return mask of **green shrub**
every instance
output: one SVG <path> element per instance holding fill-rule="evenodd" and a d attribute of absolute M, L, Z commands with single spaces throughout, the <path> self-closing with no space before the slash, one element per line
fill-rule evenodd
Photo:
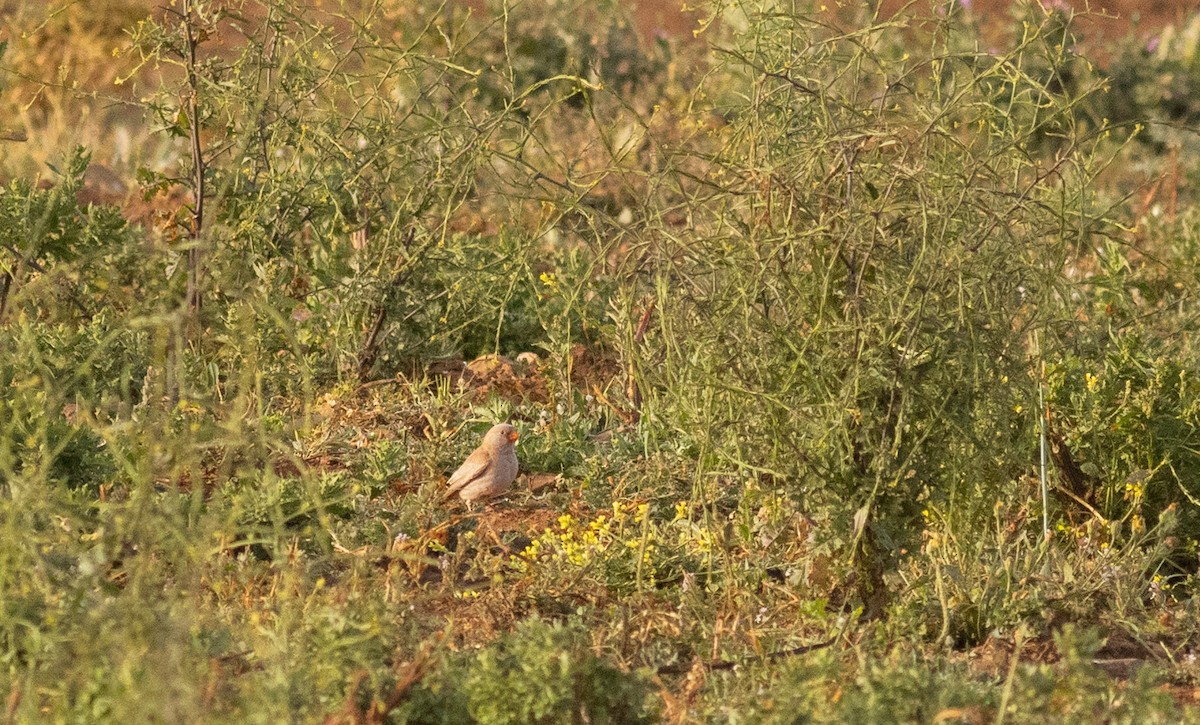
<path fill-rule="evenodd" d="M 869 513 L 848 539 L 893 550 L 912 543 L 913 524 L 928 502 L 946 507 L 970 527 L 1013 479 L 1033 465 L 1036 435 L 1033 341 L 1073 315 L 1064 301 L 1064 263 L 1106 223 L 1095 215 L 1088 195 L 1090 137 L 1075 133 L 1069 92 L 1026 75 L 1020 70 L 1054 48 L 1052 43 L 1028 42 L 1007 54 L 954 53 L 939 28 L 929 40 L 932 57 L 913 56 L 889 43 L 892 26 L 864 21 L 853 34 L 837 35 L 803 12 L 770 12 L 765 4 L 728 19 L 737 34 L 718 38 L 724 94 L 702 93 L 697 123 L 711 124 L 711 170 L 702 184 L 683 179 L 673 202 L 686 208 L 691 223 L 686 239 L 653 226 L 643 289 L 657 299 L 656 331 L 626 353 L 636 358 L 638 380 L 649 396 L 647 418 L 659 435 L 693 441 L 705 470 L 763 472 L 810 510 L 831 518 L 837 531 L 853 531 L 852 514 Z M 1037 160 L 1045 131 L 1053 126 L 1067 148 L 1053 164 Z M 990 87 L 1008 84 L 1007 102 L 999 107 Z M 1030 34 L 1061 32 L 1053 18 Z"/>
<path fill-rule="evenodd" d="M 75 148 L 49 188 L 36 188 L 31 182 L 19 179 L 0 189 L 0 320 L 12 319 L 18 312 L 44 321 L 77 323 L 109 310 L 128 308 L 128 294 L 143 287 L 133 256 L 138 251 L 130 228 L 114 206 L 82 205 L 77 199 L 91 155 L 83 148 Z"/>
<path fill-rule="evenodd" d="M 650 701 L 648 684 L 639 677 L 618 670 L 590 651 L 584 629 L 577 624 L 550 623 L 534 618 L 520 623 L 514 631 L 470 657 L 460 657 L 445 675 L 446 681 L 426 686 L 401 710 L 400 721 L 410 723 L 466 722 L 465 714 L 480 725 L 533 725 L 584 721 L 623 724 L 656 722 L 655 711 Z"/>
<path fill-rule="evenodd" d="M 1093 505 L 1109 520 L 1131 521 L 1135 532 L 1155 523 L 1168 506 L 1182 509 L 1181 533 L 1193 538 L 1200 534 L 1200 522 L 1195 504 L 1200 498 L 1200 462 L 1195 454 L 1200 444 L 1200 372 L 1186 360 L 1178 359 L 1169 346 L 1131 331 L 1120 333 L 1093 358 L 1071 357 L 1048 369 L 1048 399 L 1055 416 L 1055 427 L 1062 433 L 1062 455 L 1068 455 L 1074 478 L 1062 484 Z"/>
<path fill-rule="evenodd" d="M 1183 715 L 1174 701 L 1160 686 L 1161 674 L 1146 666 L 1127 682 L 1115 681 L 1092 662 L 1104 640 L 1095 631 L 1068 628 L 1054 638 L 1062 657 L 1055 663 L 1017 660 L 995 676 L 974 671 L 967 662 L 932 661 L 921 652 L 898 648 L 879 654 L 860 653 L 856 662 L 842 664 L 822 653 L 810 654 L 784 665 L 767 686 L 760 685 L 762 672 L 751 670 L 722 685 L 742 694 L 759 684 L 752 701 L 744 693 L 730 701 L 714 703 L 712 721 L 766 723 L 896 723 L 971 722 L 1050 723 L 1091 719 L 1119 723 L 1177 723 Z"/>

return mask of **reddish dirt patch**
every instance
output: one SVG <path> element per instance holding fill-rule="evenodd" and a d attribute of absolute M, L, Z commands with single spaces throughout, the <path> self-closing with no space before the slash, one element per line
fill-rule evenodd
<path fill-rule="evenodd" d="M 1163 2 L 1146 2 L 1142 0 L 1103 0 L 1097 1 L 1077 0 L 1050 0 L 1043 3 L 1045 7 L 1068 6 L 1078 13 L 1086 13 L 1080 20 L 1080 30 L 1085 31 L 1089 37 L 1098 32 L 1108 39 L 1118 38 L 1132 31 L 1138 34 L 1146 34 L 1154 32 L 1169 24 L 1177 23 L 1200 8 L 1200 0 L 1170 0 Z M 965 0 L 963 4 L 969 6 L 974 14 L 983 22 L 1002 22 L 1011 18 L 1015 4 L 1012 0 Z M 906 3 L 901 0 L 882 0 L 883 14 L 889 15 L 904 7 Z M 920 12 L 929 12 L 917 4 L 916 9 Z"/>
<path fill-rule="evenodd" d="M 480 515 L 476 536 L 494 534 L 498 536 L 509 533 L 518 533 L 530 536 L 536 536 L 552 526 L 559 515 L 558 511 L 545 508 L 499 508 L 487 511 Z"/>
<path fill-rule="evenodd" d="M 1168 694 L 1181 706 L 1192 707 L 1200 703 L 1200 688 L 1196 688 L 1191 686 L 1173 685 L 1163 685 L 1160 689 Z"/>
<path fill-rule="evenodd" d="M 1157 36 L 1165 26 L 1180 24 L 1200 9 L 1200 0 L 1172 0 L 1148 3 L 1143 0 L 1039 0 L 1045 9 L 1070 8 L 1075 13 L 1072 28 L 1088 57 L 1101 64 L 1106 63 L 1112 42 L 1130 36 L 1144 41 Z M 982 29 L 984 40 L 1001 47 L 1013 44 L 1016 19 L 1022 16 L 1021 4 L 1012 0 L 959 0 L 971 13 Z M 899 12 L 906 12 L 917 17 L 930 17 L 945 6 L 940 2 L 920 2 L 911 6 L 904 0 L 881 0 L 881 16 L 890 17 Z"/>
<path fill-rule="evenodd" d="M 1138 37 L 1150 38 L 1167 25 L 1179 23 L 1200 10 L 1200 0 L 1168 0 L 1161 2 L 1148 2 L 1140 0 L 1046 0 L 1045 7 L 1066 6 L 1081 14 L 1077 21 L 1076 30 L 1088 39 L 1089 44 L 1096 45 L 1123 37 L 1131 33 Z M 638 28 L 647 39 L 662 36 L 684 39 L 692 37 L 692 32 L 703 13 L 694 10 L 683 12 L 679 0 L 630 0 Z M 1013 0 L 959 0 L 970 9 L 980 23 L 998 33 L 1006 32 L 1018 4 Z M 889 18 L 902 11 L 919 17 L 933 15 L 943 4 L 939 2 L 923 2 L 913 3 L 909 0 L 881 0 L 880 11 L 881 18 Z M 854 9 L 844 1 L 830 0 L 827 12 L 832 15 Z M 998 35 L 997 40 L 1005 39 Z"/>
<path fill-rule="evenodd" d="M 966 658 L 973 670 L 982 675 L 993 678 L 1000 678 L 1005 676 L 1009 668 L 1015 647 L 1011 640 L 991 637 L 981 645 L 966 653 Z M 1052 641 L 1044 640 L 1029 640 L 1023 643 L 1020 655 L 1021 661 L 1030 662 L 1050 663 L 1058 660 L 1058 654 Z"/>

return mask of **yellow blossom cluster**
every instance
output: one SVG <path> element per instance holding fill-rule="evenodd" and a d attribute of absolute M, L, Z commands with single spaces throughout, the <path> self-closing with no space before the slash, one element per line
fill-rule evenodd
<path fill-rule="evenodd" d="M 522 570 L 527 570 L 529 563 L 550 561 L 565 563 L 578 567 L 585 567 L 604 555 L 614 542 L 621 540 L 628 533 L 632 538 L 623 543 L 637 545 L 640 541 L 636 534 L 628 531 L 631 523 L 638 524 L 645 520 L 648 510 L 647 504 L 623 504 L 614 502 L 611 514 L 605 513 L 600 514 L 590 521 L 583 521 L 568 513 L 559 516 L 554 527 L 548 527 L 523 550 L 520 555 L 512 558 L 513 564 Z"/>
<path fill-rule="evenodd" d="M 582 568 L 598 562 L 619 560 L 634 568 L 650 567 L 644 573 L 651 577 L 656 561 L 661 560 L 664 553 L 685 553 L 706 558 L 712 556 L 715 550 L 713 533 L 707 528 L 691 519 L 692 507 L 686 502 L 679 502 L 670 521 L 656 524 L 650 520 L 650 505 L 643 502 L 622 503 L 615 502 L 610 512 L 601 513 L 586 521 L 568 512 L 559 516 L 554 526 L 548 527 L 519 554 L 511 557 L 511 564 L 520 571 L 527 571 L 536 563 L 565 565 Z"/>

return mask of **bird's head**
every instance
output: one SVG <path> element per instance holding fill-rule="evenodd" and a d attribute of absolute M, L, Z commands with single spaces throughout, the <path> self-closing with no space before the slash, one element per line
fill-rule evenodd
<path fill-rule="evenodd" d="M 512 425 L 505 423 L 494 425 L 485 436 L 485 441 L 489 446 L 496 447 L 510 446 L 516 443 L 519 438 L 519 433 Z"/>

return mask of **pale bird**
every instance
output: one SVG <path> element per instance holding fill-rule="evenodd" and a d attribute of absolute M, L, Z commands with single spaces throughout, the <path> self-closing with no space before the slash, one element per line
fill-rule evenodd
<path fill-rule="evenodd" d="M 464 462 L 449 478 L 444 499 L 456 494 L 468 504 L 502 495 L 510 489 L 518 473 L 518 461 L 515 448 L 520 433 L 511 425 L 503 423 L 492 426 L 485 435 L 482 443 L 467 458 Z"/>

